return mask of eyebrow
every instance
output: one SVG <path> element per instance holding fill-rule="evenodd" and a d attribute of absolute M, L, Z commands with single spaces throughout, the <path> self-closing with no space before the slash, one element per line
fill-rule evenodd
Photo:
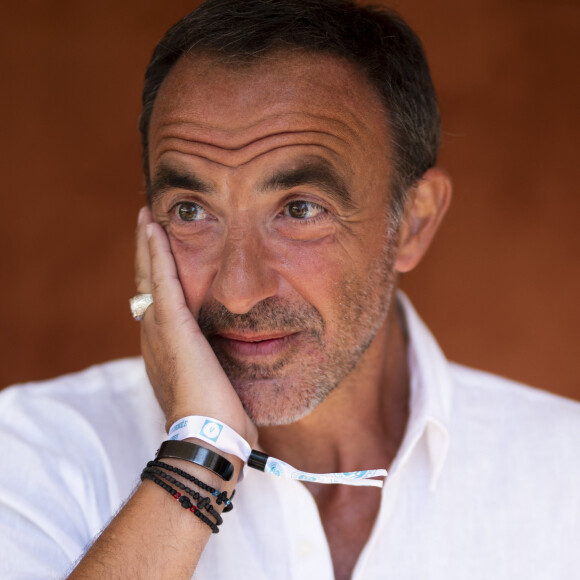
<path fill-rule="evenodd" d="M 283 189 L 288 189 L 304 185 L 312 185 L 319 188 L 340 204 L 346 209 L 354 207 L 353 199 L 345 181 L 327 161 L 322 159 L 307 159 L 302 161 L 299 165 L 287 170 L 281 170 L 265 181 L 260 187 L 261 191 L 265 192 Z"/>
<path fill-rule="evenodd" d="M 171 166 L 162 164 L 157 171 L 151 182 L 150 186 L 147 189 L 147 196 L 151 204 L 158 200 L 165 192 L 171 189 L 182 189 L 199 193 L 210 193 L 214 192 L 214 187 L 201 179 L 194 174 Z"/>
<path fill-rule="evenodd" d="M 278 171 L 260 185 L 259 190 L 263 192 L 267 192 L 308 185 L 318 187 L 346 209 L 354 208 L 354 203 L 346 182 L 326 160 L 316 158 L 303 160 L 296 166 L 289 169 Z M 147 195 L 150 205 L 154 203 L 167 191 L 173 189 L 181 189 L 198 193 L 214 193 L 216 188 L 194 174 L 168 165 L 161 164 L 147 189 Z"/>

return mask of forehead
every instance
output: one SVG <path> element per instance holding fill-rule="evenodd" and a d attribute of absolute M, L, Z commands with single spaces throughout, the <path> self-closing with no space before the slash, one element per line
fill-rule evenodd
<path fill-rule="evenodd" d="M 199 155 L 211 161 L 234 167 L 250 162 L 257 157 L 280 147 L 297 145 L 320 147 L 330 155 L 360 157 L 352 161 L 359 164 L 370 149 L 381 157 L 388 158 L 388 129 L 386 116 L 380 97 L 370 81 L 350 63 L 334 56 L 298 52 L 266 56 L 253 63 L 225 64 L 205 56 L 186 56 L 179 60 L 163 82 L 154 105 L 150 127 L 149 154 L 152 167 L 167 153 L 176 150 L 186 154 Z"/>

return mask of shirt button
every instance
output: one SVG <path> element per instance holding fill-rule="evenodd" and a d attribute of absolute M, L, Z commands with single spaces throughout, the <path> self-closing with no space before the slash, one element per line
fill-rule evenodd
<path fill-rule="evenodd" d="M 313 548 L 312 544 L 306 541 L 302 541 L 298 543 L 296 548 L 297 556 L 302 559 L 306 559 L 311 557 L 313 553 Z"/>

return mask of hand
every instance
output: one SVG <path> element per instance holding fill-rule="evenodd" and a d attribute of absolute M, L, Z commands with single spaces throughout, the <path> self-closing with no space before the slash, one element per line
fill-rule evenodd
<path fill-rule="evenodd" d="M 140 212 L 137 233 L 136 270 L 136 284 L 138 293 L 152 293 L 154 302 L 147 310 L 141 322 L 141 348 L 148 375 L 160 405 L 167 419 L 166 430 L 178 419 L 188 415 L 205 415 L 219 420 L 236 430 L 253 448 L 257 440 L 257 430 L 244 410 L 240 400 L 186 303 L 167 235 L 160 225 L 153 222 L 150 210 L 144 207 Z"/>

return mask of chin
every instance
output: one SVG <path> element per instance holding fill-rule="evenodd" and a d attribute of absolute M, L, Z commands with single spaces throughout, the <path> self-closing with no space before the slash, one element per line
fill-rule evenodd
<path fill-rule="evenodd" d="M 234 386 L 249 417 L 257 427 L 267 427 L 287 425 L 298 421 L 310 414 L 326 397 L 334 388 L 325 387 L 321 389 L 321 385 L 313 384 L 309 386 L 300 388 L 300 385 L 286 383 L 282 381 L 269 379 L 260 381 L 243 382 L 235 381 Z"/>

